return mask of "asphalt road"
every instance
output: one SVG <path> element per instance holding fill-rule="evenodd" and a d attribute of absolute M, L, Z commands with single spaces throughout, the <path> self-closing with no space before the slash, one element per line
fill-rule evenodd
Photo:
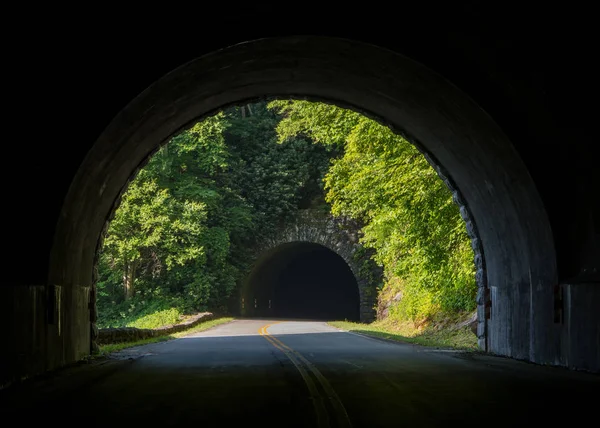
<path fill-rule="evenodd" d="M 534 365 L 498 357 L 426 348 L 414 345 L 393 343 L 339 331 L 322 322 L 267 320 L 238 320 L 202 333 L 171 341 L 134 348 L 114 354 L 111 358 L 59 371 L 48 376 L 0 391 L 0 420 L 4 427 L 36 423 L 61 426 L 188 426 L 201 427 L 245 425 L 260 427 L 363 427 L 538 426 L 596 426 L 600 409 L 600 376 Z"/>

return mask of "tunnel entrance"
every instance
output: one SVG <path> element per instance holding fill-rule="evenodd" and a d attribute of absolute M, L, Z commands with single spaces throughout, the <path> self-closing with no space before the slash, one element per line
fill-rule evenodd
<path fill-rule="evenodd" d="M 244 283 L 242 293 L 242 315 L 327 320 L 359 320 L 359 293 L 357 281 L 352 271 L 343 258 L 331 250 L 319 244 L 299 242 L 280 245 L 260 257 Z"/>
<path fill-rule="evenodd" d="M 536 171 L 529 170 L 520 155 L 531 141 L 527 137 L 515 147 L 492 117 L 468 95 L 435 71 L 392 50 L 354 40 L 309 36 L 263 38 L 219 49 L 188 62 L 157 80 L 122 109 L 88 150 L 80 164 L 72 164 L 73 175 L 66 194 L 61 193 L 56 201 L 63 201 L 54 227 L 47 230 L 52 239 L 39 248 L 52 248 L 43 258 L 43 274 L 38 280 L 10 290 L 5 300 L 18 303 L 8 314 L 10 323 L 36 334 L 13 334 L 16 351 L 9 356 L 10 379 L 71 363 L 89 354 L 97 338 L 96 279 L 97 250 L 102 241 L 106 225 L 129 179 L 155 150 L 184 128 L 226 106 L 262 98 L 283 97 L 322 100 L 369 114 L 416 144 L 449 187 L 464 219 L 474 248 L 478 294 L 478 340 L 482 349 L 498 354 L 545 364 L 598 368 L 596 329 L 588 329 L 598 319 L 593 311 L 572 309 L 597 303 L 596 295 L 578 285 L 572 292 L 563 275 L 559 280 L 553 234 L 546 209 L 553 202 L 537 191 Z"/>

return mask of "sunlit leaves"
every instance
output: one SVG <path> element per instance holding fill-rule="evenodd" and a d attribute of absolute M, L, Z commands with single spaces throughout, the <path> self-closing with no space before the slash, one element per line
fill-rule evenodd
<path fill-rule="evenodd" d="M 220 193 L 215 181 L 216 176 L 227 167 L 228 152 L 223 134 L 228 124 L 221 113 L 197 124 L 173 138 L 169 145 L 162 148 L 139 173 L 129 186 L 122 199 L 108 230 L 102 257 L 110 263 L 101 263 L 103 277 L 110 281 L 115 281 L 115 275 L 107 270 L 107 264 L 111 270 L 120 269 L 126 272 L 137 271 L 134 277 L 135 288 L 140 294 L 152 289 L 154 283 L 172 290 L 183 290 L 186 286 L 193 295 L 193 305 L 199 308 L 208 303 L 211 289 L 219 286 L 207 280 L 207 275 L 198 275 L 198 271 L 224 268 L 225 261 L 222 254 L 228 250 L 229 237 L 222 238 L 220 243 L 212 239 L 217 228 L 222 235 L 222 230 L 213 226 L 213 218 L 217 216 L 225 197 Z"/>
<path fill-rule="evenodd" d="M 224 131 L 228 126 L 228 122 L 224 120 L 224 114 L 222 112 L 207 118 L 197 123 L 187 131 L 181 133 L 173 138 L 170 145 L 170 150 L 177 154 L 177 160 L 181 168 L 181 172 L 185 172 L 189 166 L 194 170 L 205 174 L 209 176 L 213 176 L 220 170 L 224 169 L 227 165 L 228 152 L 224 137 Z"/>
<path fill-rule="evenodd" d="M 424 317 L 436 310 L 473 309 L 475 290 L 472 253 L 464 225 L 448 190 L 416 148 L 388 128 L 360 114 L 331 105 L 304 101 L 276 101 L 254 104 L 251 109 L 234 107 L 198 123 L 176 136 L 151 159 L 129 186 L 110 225 L 101 257 L 98 287 L 101 302 L 114 300 L 123 272 L 132 266 L 137 272 L 134 282 L 138 293 L 130 302 L 144 301 L 145 296 L 168 298 L 187 311 L 224 305 L 249 259 L 248 254 L 256 240 L 277 230 L 277 225 L 294 215 L 298 208 L 330 206 L 333 213 L 358 220 L 364 225 L 362 243 L 375 250 L 375 260 L 385 267 L 388 287 L 400 287 L 404 298 L 389 311 L 410 318 Z"/>
<path fill-rule="evenodd" d="M 268 107 L 278 112 L 285 117 L 277 125 L 276 130 L 281 142 L 301 136 L 306 136 L 314 141 L 322 144 L 344 146 L 347 136 L 361 119 L 361 115 L 335 106 L 322 103 L 314 103 L 307 101 L 278 100 L 270 102 Z"/>
<path fill-rule="evenodd" d="M 98 288 L 101 306 L 109 313 L 140 311 L 145 308 L 135 303 L 140 299 L 170 301 L 184 310 L 200 310 L 222 306 L 232 292 L 249 259 L 248 254 L 257 239 L 276 230 L 277 223 L 294 214 L 301 204 L 308 204 L 316 197 L 322 199 L 323 181 L 333 149 L 315 145 L 305 138 L 292 138 L 284 144 L 278 144 L 275 129 L 281 117 L 259 102 L 242 115 L 240 108 L 235 107 L 203 120 L 176 136 L 156 153 L 129 186 L 110 226 L 100 259 Z M 122 305 L 128 308 L 118 311 L 107 303 L 123 299 L 123 275 L 133 268 L 136 274 L 134 279 L 136 295 Z"/>
<path fill-rule="evenodd" d="M 362 243 L 376 250 L 374 258 L 384 266 L 388 281 L 399 277 L 404 297 L 398 310 L 405 316 L 412 318 L 426 317 L 436 310 L 465 310 L 475 308 L 475 290 L 473 256 L 466 230 L 456 205 L 452 203 L 451 193 L 415 147 L 388 128 L 364 116 L 338 107 L 304 101 L 275 101 L 270 106 L 286 115 L 277 128 L 280 141 L 286 141 L 298 135 L 306 135 L 325 145 L 344 145 L 345 155 L 333 162 L 325 178 L 326 199 L 331 205 L 333 213 L 360 220 L 364 223 Z"/>

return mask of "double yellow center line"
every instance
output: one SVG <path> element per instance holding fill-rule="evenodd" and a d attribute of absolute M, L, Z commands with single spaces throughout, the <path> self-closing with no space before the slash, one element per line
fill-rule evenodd
<path fill-rule="evenodd" d="M 347 412 L 338 396 L 327 380 L 318 369 L 318 368 L 297 351 L 286 345 L 267 331 L 269 327 L 280 322 L 275 322 L 264 326 L 259 330 L 259 334 L 269 341 L 273 346 L 285 354 L 294 365 L 299 372 L 307 386 L 316 415 L 317 419 L 317 426 L 323 428 L 330 427 L 330 419 L 327 409 L 326 402 L 329 402 L 335 417 L 338 427 L 352 427 Z M 318 386 L 320 386 L 324 394 L 321 393 Z"/>

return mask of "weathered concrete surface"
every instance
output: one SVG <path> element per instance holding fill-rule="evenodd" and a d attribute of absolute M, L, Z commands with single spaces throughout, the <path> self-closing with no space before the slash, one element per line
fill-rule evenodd
<path fill-rule="evenodd" d="M 249 424 L 264 427 L 350 426 L 338 422 L 350 422 L 352 427 L 423 427 L 478 426 L 502 427 L 519 425 L 586 426 L 597 416 L 594 401 L 600 386 L 600 376 L 534 365 L 488 356 L 439 351 L 406 344 L 397 344 L 341 332 L 320 322 L 275 322 L 283 320 L 240 320 L 183 339 L 122 351 L 106 364 L 63 371 L 46 380 L 0 392 L 0 413 L 7 420 L 18 420 L 23 426 L 65 417 L 55 412 L 67 403 L 70 420 L 82 417 L 86 426 L 211 426 L 215 425 L 230 426 Z M 268 333 L 296 353 L 292 354 L 317 392 L 311 393 L 298 369 L 286 354 L 258 334 L 259 328 L 269 324 Z M 317 425 L 315 404 L 323 403 L 324 424 Z"/>
<path fill-rule="evenodd" d="M 371 259 L 373 252 L 365 248 L 359 243 L 360 235 L 360 228 L 358 224 L 342 217 L 334 217 L 327 211 L 316 209 L 299 210 L 293 218 L 273 232 L 270 236 L 258 240 L 254 250 L 255 259 L 251 263 L 250 269 L 242 283 L 242 296 L 247 303 L 252 301 L 253 290 L 249 289 L 250 284 L 247 280 L 261 263 L 278 252 L 285 244 L 300 243 L 308 243 L 317 244 L 329 249 L 342 258 L 350 268 L 357 282 L 360 301 L 360 321 L 365 322 L 370 322 L 374 320 L 376 315 L 376 302 L 378 290 L 383 286 L 383 271 Z M 249 303 L 244 309 L 251 308 Z M 243 310 L 243 315 L 250 315 Z"/>
<path fill-rule="evenodd" d="M 592 57 L 595 24 L 574 5 L 554 10 L 521 10 L 517 17 L 511 8 L 497 8 L 491 21 L 487 4 L 438 4 L 434 15 L 427 4 L 416 2 L 403 4 L 403 16 L 416 17 L 399 23 L 397 15 L 381 13 L 387 5 L 331 13 L 300 8 L 293 13 L 256 4 L 249 11 L 217 4 L 210 25 L 183 29 L 175 18 L 176 31 L 167 31 L 167 20 L 162 18 L 161 31 L 145 20 L 125 20 L 121 26 L 109 19 L 84 23 L 24 13 L 31 37 L 5 51 L 6 80 L 14 90 L 8 93 L 12 129 L 41 129 L 46 137 L 11 146 L 12 161 L 2 170 L 8 219 L 3 234 L 5 268 L 0 289 L 0 320 L 19 325 L 11 336 L 11 355 L 4 355 L 0 379 L 11 378 L 17 361 L 29 374 L 88 348 L 91 326 L 85 327 L 84 312 L 63 305 L 65 319 L 78 325 L 56 339 L 53 328 L 28 314 L 47 312 L 26 296 L 30 287 L 91 288 L 94 254 L 102 227 L 128 178 L 157 146 L 197 118 L 226 104 L 267 95 L 297 96 L 334 101 L 362 110 L 396 127 L 431 154 L 434 163 L 443 166 L 469 208 L 485 257 L 487 290 L 481 291 L 481 313 L 490 312 L 489 326 L 479 326 L 492 351 L 548 363 L 568 364 L 564 337 L 574 333 L 563 323 L 554 323 L 555 287 L 560 284 L 600 282 L 599 190 L 595 110 L 588 107 L 597 81 Z M 349 41 L 296 38 L 278 42 L 247 43 L 213 56 L 203 56 L 240 42 L 297 34 L 341 37 Z M 80 292 L 75 291 L 76 307 L 93 306 Z M 378 22 L 377 31 L 365 31 L 365 22 Z M 14 306 L 14 295 L 23 301 Z M 78 44 L 69 43 L 75 33 Z M 268 18 L 269 25 L 256 25 Z M 212 28 L 221 28 L 217 38 Z M 90 49 L 78 49 L 82 42 Z M 28 352 L 40 352 L 38 359 Z M 560 21 L 562 32 L 553 24 Z"/>
<path fill-rule="evenodd" d="M 15 287 L 0 287 L 0 301 L 12 310 L 0 312 L 0 325 L 5 326 L 3 339 L 0 348 L 0 387 L 13 381 L 65 365 L 86 357 L 90 352 L 89 287 L 76 287 L 70 288 L 54 286 L 19 286 Z"/>
<path fill-rule="evenodd" d="M 594 283 L 573 283 L 561 285 L 560 322 L 565 327 L 562 331 L 561 354 L 565 356 L 565 362 L 568 367 L 584 369 L 600 373 L 600 284 Z"/>

